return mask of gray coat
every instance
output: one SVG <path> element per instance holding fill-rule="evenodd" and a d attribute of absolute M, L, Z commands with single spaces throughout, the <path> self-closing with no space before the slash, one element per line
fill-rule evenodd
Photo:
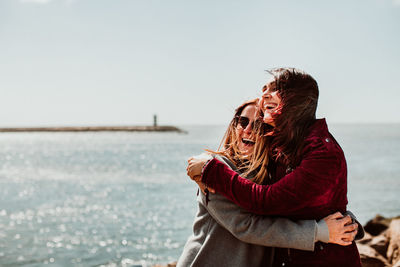
<path fill-rule="evenodd" d="M 178 261 L 177 267 L 200 266 L 198 267 L 213 266 L 221 267 L 226 266 L 271 266 L 273 258 L 274 247 L 292 248 L 312 251 L 317 240 L 326 242 L 330 239 L 328 229 L 324 221 L 318 223 L 313 220 L 292 221 L 284 218 L 277 218 L 261 216 L 250 213 L 242 209 L 232 202 L 221 195 L 217 194 L 210 194 L 207 205 L 204 193 L 200 193 L 197 198 L 198 204 L 198 211 L 195 218 L 193 226 L 193 233 L 189 238 Z M 231 167 L 235 167 L 228 160 L 224 158 L 224 162 Z"/>

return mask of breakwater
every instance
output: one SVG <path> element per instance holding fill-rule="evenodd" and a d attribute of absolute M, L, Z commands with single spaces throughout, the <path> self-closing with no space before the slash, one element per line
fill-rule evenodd
<path fill-rule="evenodd" d="M 77 127 L 29 127 L 7 128 L 0 128 L 0 133 L 3 132 L 110 132 L 114 131 L 125 132 L 172 132 L 185 133 L 187 132 L 179 128 L 174 126 L 79 126 Z"/>

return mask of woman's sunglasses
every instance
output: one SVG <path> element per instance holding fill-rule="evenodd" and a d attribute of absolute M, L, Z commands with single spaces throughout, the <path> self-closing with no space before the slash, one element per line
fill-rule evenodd
<path fill-rule="evenodd" d="M 271 131 L 273 127 L 272 126 L 268 124 L 263 122 L 263 121 L 259 119 L 251 122 L 251 129 L 258 132 L 262 135 L 264 135 L 270 131 Z M 236 116 L 235 119 L 235 126 L 238 126 L 238 124 L 241 128 L 246 129 L 250 122 L 250 120 L 248 117 L 240 116 Z"/>

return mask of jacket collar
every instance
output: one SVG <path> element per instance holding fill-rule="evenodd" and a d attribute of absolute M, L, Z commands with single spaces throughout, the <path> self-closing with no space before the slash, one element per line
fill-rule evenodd
<path fill-rule="evenodd" d="M 318 136 L 322 134 L 326 135 L 329 131 L 328 132 L 328 127 L 326 123 L 326 119 L 324 118 L 320 119 L 316 119 L 314 123 L 310 126 L 308 136 Z"/>

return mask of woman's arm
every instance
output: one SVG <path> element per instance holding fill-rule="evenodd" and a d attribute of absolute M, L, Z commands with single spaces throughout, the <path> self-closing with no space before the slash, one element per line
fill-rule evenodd
<path fill-rule="evenodd" d="M 288 219 L 267 217 L 253 214 L 246 212 L 223 196 L 218 194 L 211 194 L 208 203 L 204 194 L 200 193 L 198 199 L 217 222 L 220 225 L 230 232 L 234 236 L 243 242 L 265 246 L 276 247 L 284 247 L 313 251 L 317 233 L 317 224 L 315 220 L 308 220 L 295 222 Z M 325 242 L 329 241 L 329 233 L 326 241 L 326 235 L 323 235 L 320 230 L 321 239 L 325 237 Z"/>
<path fill-rule="evenodd" d="M 357 232 L 347 233 L 348 231 L 352 231 L 358 226 L 354 225 L 346 225 L 351 219 L 342 217 L 340 213 L 334 214 L 317 223 L 315 220 L 307 220 L 293 221 L 286 218 L 276 218 L 257 215 L 246 212 L 230 201 L 221 195 L 217 194 L 211 195 L 208 203 L 204 194 L 199 194 L 199 200 L 218 224 L 227 229 L 230 233 L 243 242 L 266 246 L 277 247 L 292 248 L 311 251 L 314 250 L 314 245 L 316 241 L 335 243 L 341 245 L 350 245 L 356 233 Z M 351 241 L 343 241 L 346 237 Z"/>
<path fill-rule="evenodd" d="M 340 207 L 344 207 L 347 203 L 346 194 L 347 187 L 346 174 L 347 170 L 343 153 L 338 149 L 333 149 L 325 144 L 318 143 L 317 145 L 313 144 L 313 149 L 305 155 L 300 165 L 290 173 L 273 185 L 259 185 L 239 176 L 238 174 L 216 159 L 211 160 L 204 169 L 201 181 L 248 211 L 259 214 L 288 216 L 300 214 L 305 215 L 309 210 L 321 208 L 326 213 L 324 216 L 335 211 Z M 332 199 L 336 199 L 333 207 L 332 203 Z M 329 210 L 325 207 L 328 206 L 333 210 Z"/>

